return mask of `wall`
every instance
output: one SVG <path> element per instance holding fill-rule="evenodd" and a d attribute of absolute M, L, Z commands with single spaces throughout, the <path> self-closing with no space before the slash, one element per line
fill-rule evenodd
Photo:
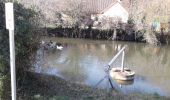
<path fill-rule="evenodd" d="M 122 7 L 120 3 L 117 2 L 117 3 L 112 6 L 112 7 L 107 10 L 101 15 L 100 16 L 100 17 L 104 16 L 111 17 L 120 17 L 120 18 L 123 20 L 121 21 L 126 23 L 128 19 L 128 15 L 129 16 L 127 11 Z"/>

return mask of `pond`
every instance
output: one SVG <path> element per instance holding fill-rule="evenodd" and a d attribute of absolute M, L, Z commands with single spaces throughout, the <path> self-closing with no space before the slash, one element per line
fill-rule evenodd
<path fill-rule="evenodd" d="M 170 81 L 170 46 L 150 46 L 146 44 L 142 43 L 122 42 L 112 41 L 94 40 L 74 39 L 49 37 L 45 37 L 41 40 L 49 42 L 51 40 L 62 44 L 64 48 L 61 50 L 52 49 L 48 50 L 45 50 L 41 48 L 37 51 L 37 60 L 35 66 L 35 72 L 39 73 L 43 73 L 57 76 L 70 81 L 74 82 L 88 85 L 92 87 L 96 86 L 96 85 L 102 78 L 103 80 L 96 88 L 110 89 L 111 87 L 107 78 L 105 80 L 104 78 L 106 74 L 105 67 L 118 51 L 121 48 L 125 45 L 127 45 L 127 49 L 125 51 L 125 59 L 124 66 L 129 68 L 135 72 L 135 78 L 133 82 L 125 83 L 125 84 L 112 80 L 113 86 L 119 91 L 125 94 L 134 93 L 138 92 L 139 93 L 146 93 L 157 94 L 166 96 L 170 96 L 170 85 L 169 87 Z M 121 55 L 112 65 L 112 67 L 116 66 L 120 66 L 121 62 Z"/>

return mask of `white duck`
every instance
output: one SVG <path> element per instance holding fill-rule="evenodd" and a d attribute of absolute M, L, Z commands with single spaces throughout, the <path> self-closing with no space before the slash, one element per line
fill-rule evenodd
<path fill-rule="evenodd" d="M 62 50 L 64 48 L 60 45 L 58 45 L 56 47 L 58 50 Z"/>
<path fill-rule="evenodd" d="M 45 43 L 46 42 L 42 40 L 40 43 L 40 44 L 44 45 Z"/>

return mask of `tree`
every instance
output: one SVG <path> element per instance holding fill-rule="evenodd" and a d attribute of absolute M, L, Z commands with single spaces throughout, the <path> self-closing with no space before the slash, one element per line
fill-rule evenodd
<path fill-rule="evenodd" d="M 17 3 L 14 3 L 15 22 L 15 44 L 16 50 L 15 48 L 16 54 L 16 66 L 17 80 L 18 86 L 22 81 L 20 80 L 23 80 L 26 73 L 24 72 L 27 71 L 32 66 L 32 62 L 34 58 L 35 51 L 36 51 L 39 40 L 38 38 L 39 34 L 39 21 L 38 14 L 34 11 L 31 9 L 27 9 L 25 8 L 21 5 Z M 10 76 L 9 55 L 9 37 L 8 32 L 5 27 L 5 3 L 4 1 L 0 1 L 0 43 L 0 79 L 4 77 L 5 77 L 5 82 L 8 80 L 10 80 Z M 1 88 L 3 91 L 7 91 L 4 93 L 11 93 L 8 91 L 10 87 L 10 82 L 8 82 L 5 84 L 0 80 L 1 83 L 3 84 Z M 8 94 L 6 94 L 2 96 L 11 96 Z M 7 98 L 4 100 L 8 100 Z"/>
<path fill-rule="evenodd" d="M 167 23 L 169 19 L 168 16 L 168 12 L 170 1 L 166 0 L 130 0 L 130 19 L 133 19 L 136 25 L 137 24 L 141 23 L 143 25 L 143 29 L 146 30 L 144 34 L 145 40 L 150 43 L 152 44 L 156 44 L 156 46 L 159 41 L 157 40 L 155 32 L 152 30 L 151 25 L 154 20 L 158 20 L 160 22 Z"/>
<path fill-rule="evenodd" d="M 58 13 L 61 13 L 58 11 L 58 7 L 59 8 L 57 3 L 58 3 L 59 0 L 22 0 L 18 3 L 20 3 L 24 5 L 24 7 L 34 9 L 35 11 L 40 13 L 41 15 L 40 20 L 41 18 L 41 21 L 42 27 L 53 26 L 55 25 L 58 19 Z"/>

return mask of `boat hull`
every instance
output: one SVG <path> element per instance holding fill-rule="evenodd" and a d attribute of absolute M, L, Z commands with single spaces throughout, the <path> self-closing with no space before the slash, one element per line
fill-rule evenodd
<path fill-rule="evenodd" d="M 117 80 L 128 81 L 134 80 L 135 72 L 130 70 L 131 69 L 125 68 L 124 67 L 124 71 L 121 71 L 121 68 L 112 68 L 109 73 L 111 77 Z"/>

